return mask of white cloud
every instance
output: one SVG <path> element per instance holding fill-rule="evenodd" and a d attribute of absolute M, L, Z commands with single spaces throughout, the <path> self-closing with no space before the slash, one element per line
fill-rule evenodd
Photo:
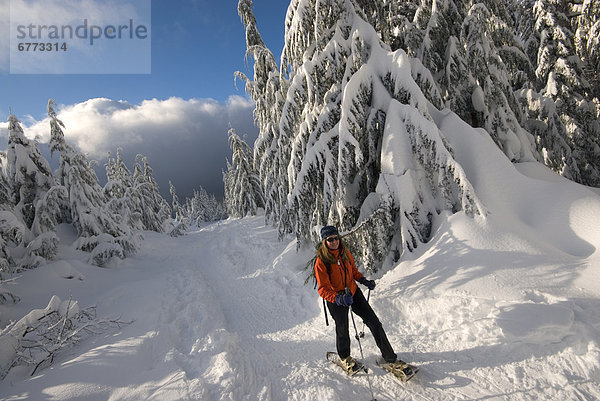
<path fill-rule="evenodd" d="M 8 136 L 8 122 L 0 122 L 0 138 L 7 138 Z"/>
<path fill-rule="evenodd" d="M 253 103 L 247 99 L 239 96 L 231 96 L 225 103 L 210 99 L 183 99 L 175 97 L 163 100 L 153 99 L 144 101 L 139 105 L 103 98 L 96 98 L 72 105 L 62 105 L 57 108 L 58 117 L 65 125 L 64 133 L 67 141 L 103 164 L 108 152 L 114 154 L 117 148 L 122 148 L 126 163 L 131 167 L 137 153 L 147 156 L 163 192 L 168 191 L 168 180 L 172 180 L 181 196 L 190 196 L 192 189 L 201 185 L 209 192 L 220 194 L 222 190 L 222 171 L 225 167 L 225 159 L 230 157 L 227 133 L 231 125 L 240 135 L 248 134 L 250 146 L 257 134 L 252 117 Z M 24 126 L 25 133 L 29 138 L 38 137 L 41 142 L 49 142 L 49 118 L 39 121 L 32 121 Z M 0 124 L 0 135 L 4 134 Z"/>

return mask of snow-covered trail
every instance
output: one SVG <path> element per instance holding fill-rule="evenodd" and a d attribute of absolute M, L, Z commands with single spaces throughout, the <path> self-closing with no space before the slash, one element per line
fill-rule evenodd
<path fill-rule="evenodd" d="M 188 304 L 197 303 L 211 306 L 213 327 L 208 334 L 199 332 L 187 333 L 177 330 L 188 343 L 181 353 L 182 358 L 206 364 L 206 360 L 214 360 L 202 371 L 197 369 L 194 374 L 199 380 L 192 382 L 205 392 L 194 392 L 211 400 L 328 400 L 361 399 L 369 396 L 366 378 L 354 378 L 355 383 L 323 359 L 326 350 L 335 350 L 333 326 L 325 327 L 320 299 L 311 284 L 303 285 L 307 273 L 301 269 L 312 256 L 309 251 L 297 254 L 293 243 L 286 248 L 277 238 L 277 230 L 263 227 L 259 218 L 213 225 L 190 235 L 182 240 L 198 250 L 195 256 L 201 259 L 187 262 L 186 277 L 180 278 L 174 288 L 179 293 L 190 291 L 198 295 L 196 282 L 201 281 L 210 286 L 201 299 L 190 300 Z M 402 390 L 394 379 L 374 370 L 371 375 L 381 394 L 388 394 L 383 399 L 396 400 L 396 390 Z M 202 336 L 219 345 L 197 352 L 191 344 Z M 365 340 L 365 349 L 370 349 L 369 361 L 373 363 L 378 354 L 368 336 Z M 166 315 L 174 316 L 180 305 L 166 302 L 175 309 L 168 308 Z M 422 399 L 419 388 L 414 395 L 404 394 L 405 399 Z M 184 312 L 181 317 L 184 321 L 191 314 Z M 360 353 L 355 346 L 355 356 Z"/>
<path fill-rule="evenodd" d="M 294 386 L 284 379 L 301 368 L 301 359 L 312 346 L 309 338 L 302 338 L 299 327 L 310 315 L 305 308 L 314 310 L 316 306 L 314 299 L 308 299 L 300 272 L 275 266 L 274 262 L 281 253 L 285 245 L 277 239 L 276 231 L 262 227 L 256 220 L 248 219 L 242 224 L 227 222 L 210 226 L 181 239 L 186 249 L 195 249 L 186 261 L 180 276 L 171 280 L 173 294 L 180 294 L 181 302 L 171 302 L 172 296 L 167 294 L 163 307 L 164 315 L 168 317 L 171 332 L 175 333 L 176 343 L 181 343 L 176 352 L 187 364 L 185 380 L 199 390 L 194 392 L 198 399 L 217 400 L 264 400 L 287 399 Z M 284 330 L 290 330 L 285 342 L 271 336 Z M 202 311 L 189 312 L 189 308 Z"/>

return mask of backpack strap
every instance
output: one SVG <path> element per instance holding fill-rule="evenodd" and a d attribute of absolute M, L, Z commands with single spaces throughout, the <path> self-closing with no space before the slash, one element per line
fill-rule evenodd
<path fill-rule="evenodd" d="M 329 326 L 328 315 L 327 313 L 326 302 L 324 298 L 322 298 L 324 314 L 325 318 L 326 326 Z M 331 275 L 331 266 L 330 264 L 326 264 L 327 273 L 330 278 Z M 315 282 L 314 289 L 318 288 L 317 287 L 317 284 L 316 277 L 315 275 Z"/>

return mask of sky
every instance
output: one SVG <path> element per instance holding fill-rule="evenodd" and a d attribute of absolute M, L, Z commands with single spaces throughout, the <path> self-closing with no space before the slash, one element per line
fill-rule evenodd
<path fill-rule="evenodd" d="M 0 0 L 0 52 L 0 150 L 7 149 L 7 120 L 10 110 L 23 123 L 27 137 L 38 137 L 40 143 L 47 141 L 49 134 L 46 107 L 49 98 L 56 100 L 58 116 L 65 124 L 65 138 L 103 166 L 108 151 L 114 154 L 120 147 L 126 161 L 131 168 L 136 154 L 141 153 L 147 156 L 163 193 L 168 193 L 168 180 L 173 182 L 180 198 L 191 197 L 193 189 L 200 186 L 220 197 L 223 191 L 222 172 L 230 155 L 227 140 L 227 130 L 232 127 L 251 144 L 258 134 L 252 116 L 253 104 L 245 92 L 243 82 L 234 82 L 234 71 L 241 71 L 252 77 L 252 58 L 246 59 L 244 30 L 237 12 L 237 1 L 181 0 L 151 0 L 149 73 L 120 74 L 116 73 L 20 74 L 11 73 L 10 57 L 13 45 L 6 38 L 12 35 L 10 7 L 24 0 Z M 255 0 L 254 10 L 258 26 L 265 42 L 278 59 L 283 46 L 284 21 L 288 3 L 280 0 Z M 82 0 L 60 0 L 78 7 Z M 126 69 L 127 61 L 119 65 L 118 60 L 114 63 Z M 102 182 L 105 178 L 102 170 L 99 177 Z"/>

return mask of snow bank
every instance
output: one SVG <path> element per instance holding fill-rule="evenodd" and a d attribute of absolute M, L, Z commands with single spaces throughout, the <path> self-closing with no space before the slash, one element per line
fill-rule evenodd
<path fill-rule="evenodd" d="M 454 114 L 446 111 L 434 113 L 437 123 L 454 149 L 456 159 L 464 168 L 468 178 L 483 202 L 489 209 L 493 221 L 504 229 L 514 232 L 522 236 L 524 240 L 534 243 L 544 252 L 552 252 L 560 256 L 588 257 L 597 252 L 597 247 L 600 242 L 600 231 L 594 226 L 594 222 L 600 221 L 600 199 L 597 194 L 589 188 L 561 178 L 539 163 L 532 162 L 514 166 L 502 153 L 495 151 L 494 144 L 486 132 L 471 128 Z"/>

